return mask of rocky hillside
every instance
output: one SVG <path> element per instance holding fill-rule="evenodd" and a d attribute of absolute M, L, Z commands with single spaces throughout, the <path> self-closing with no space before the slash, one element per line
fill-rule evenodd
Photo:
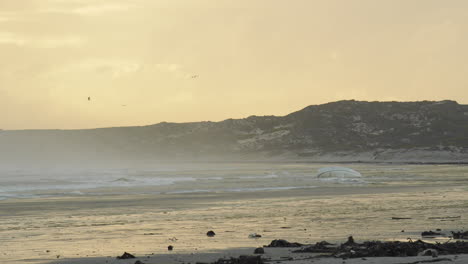
<path fill-rule="evenodd" d="M 220 122 L 164 123 L 141 127 L 127 127 L 84 130 L 42 130 L 4 131 L 0 132 L 0 158 L 5 162 L 9 160 L 47 160 L 52 162 L 57 160 L 138 159 L 211 159 L 216 158 L 245 159 L 266 158 L 302 159 L 313 161 L 378 161 L 395 160 L 459 162 L 468 161 L 468 105 L 461 105 L 454 101 L 386 102 L 341 101 L 326 104 L 310 106 L 286 116 L 253 116 L 243 119 L 230 119 Z"/>

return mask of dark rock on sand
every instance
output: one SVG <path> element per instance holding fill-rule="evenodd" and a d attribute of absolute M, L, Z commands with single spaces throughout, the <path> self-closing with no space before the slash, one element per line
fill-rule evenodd
<path fill-rule="evenodd" d="M 434 232 L 430 230 L 431 231 L 425 231 L 421 233 L 421 236 L 426 237 L 440 236 L 444 236 L 444 234 L 438 232 Z"/>
<path fill-rule="evenodd" d="M 303 252 L 312 253 L 332 253 L 336 251 L 337 249 L 337 247 L 333 244 L 330 243 L 326 241 L 320 241 L 322 242 L 318 242 L 314 245 L 311 245 L 306 247 L 299 250 L 293 251 L 295 253 L 305 253 Z"/>
<path fill-rule="evenodd" d="M 347 246 L 354 245 L 356 244 L 354 240 L 353 236 L 349 236 L 347 242 L 346 241 L 343 245 Z"/>
<path fill-rule="evenodd" d="M 347 245 L 343 244 L 334 255 L 337 257 L 355 258 L 370 257 L 396 257 L 417 256 L 420 250 L 418 246 L 405 242 L 391 242 L 369 241 L 362 244 Z"/>
<path fill-rule="evenodd" d="M 212 263 L 213 264 L 264 264 L 264 262 L 260 256 L 240 256 L 239 258 L 221 259 L 218 260 Z"/>
<path fill-rule="evenodd" d="M 264 247 L 299 247 L 303 246 L 303 244 L 295 242 L 292 243 L 282 239 L 277 239 L 279 240 L 274 240 L 268 245 Z"/>
<path fill-rule="evenodd" d="M 389 242 L 373 241 L 369 241 L 361 243 L 350 243 L 350 239 L 348 237 L 348 242 L 344 243 L 340 246 L 335 248 L 322 246 L 318 243 L 315 245 L 295 252 L 329 253 L 332 256 L 342 258 L 352 258 L 375 257 L 402 257 L 424 255 L 434 256 L 452 254 L 464 254 L 468 253 L 468 242 L 450 242 L 433 244 L 424 242 L 420 240 L 413 242 L 414 241 L 405 242 L 395 241 Z"/>
<path fill-rule="evenodd" d="M 117 259 L 130 259 L 135 258 L 135 256 L 129 253 L 125 252 L 124 253 L 122 256 L 118 256 Z"/>
<path fill-rule="evenodd" d="M 451 232 L 454 239 L 468 239 L 468 231 L 462 232 L 464 231 L 456 232 L 453 231 Z"/>
<path fill-rule="evenodd" d="M 264 248 L 260 247 L 261 248 L 257 248 L 254 250 L 254 254 L 264 254 L 265 253 Z"/>
<path fill-rule="evenodd" d="M 173 246 L 171 245 L 169 245 L 168 248 L 169 251 L 172 251 L 173 250 Z"/>
<path fill-rule="evenodd" d="M 211 231 L 208 231 L 206 235 L 209 237 L 214 237 L 216 235 L 214 231 L 210 230 Z"/>

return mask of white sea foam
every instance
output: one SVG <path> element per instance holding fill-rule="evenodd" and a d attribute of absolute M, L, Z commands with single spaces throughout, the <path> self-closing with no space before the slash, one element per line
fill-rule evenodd
<path fill-rule="evenodd" d="M 248 192 L 265 191 L 286 190 L 298 189 L 302 189 L 317 188 L 317 186 L 290 186 L 286 187 L 267 187 L 237 188 L 224 188 L 208 190 L 208 189 L 183 190 L 168 192 L 168 194 L 175 194 L 194 193 L 198 193 L 219 192 Z"/>
<path fill-rule="evenodd" d="M 203 177 L 205 178 L 199 178 L 196 180 L 214 180 L 218 181 L 220 180 L 224 180 L 224 178 L 222 177 L 205 177 L 207 178 Z"/>
<path fill-rule="evenodd" d="M 302 189 L 316 188 L 319 186 L 288 186 L 286 187 L 263 187 L 243 188 L 238 188 L 224 189 L 221 191 L 232 192 L 246 192 L 265 191 L 283 190 Z"/>
<path fill-rule="evenodd" d="M 461 177 L 446 177 L 448 169 L 453 171 L 455 167 L 440 167 L 427 166 L 411 167 L 411 173 L 400 170 L 393 170 L 397 166 L 371 165 L 354 165 L 357 171 L 362 172 L 362 176 L 340 173 L 326 173 L 317 177 L 315 172 L 322 165 L 286 164 L 261 164 L 247 163 L 245 164 L 236 164 L 237 169 L 231 164 L 202 164 L 168 165 L 163 168 L 158 168 L 156 164 L 154 170 L 149 168 L 87 169 L 78 168 L 66 170 L 60 169 L 18 169 L 12 170 L 0 169 L 0 200 L 19 198 L 29 198 L 55 196 L 121 195 L 130 194 L 221 192 L 244 192 L 267 191 L 309 188 L 317 186 L 344 185 L 358 185 L 362 186 L 378 184 L 406 185 L 413 182 L 420 184 L 432 183 L 434 179 L 459 182 L 466 179 L 464 172 L 457 169 L 455 173 Z"/>
<path fill-rule="evenodd" d="M 354 178 L 336 177 L 331 177 L 327 178 L 319 178 L 318 180 L 321 182 L 331 183 L 344 184 L 364 184 L 368 183 L 368 182 L 360 178 Z"/>
<path fill-rule="evenodd" d="M 238 177 L 241 179 L 274 179 L 279 177 L 278 175 L 274 174 L 269 174 L 267 175 L 251 176 L 246 176 Z"/>
<path fill-rule="evenodd" d="M 130 176 L 126 170 L 122 170 L 118 171 L 114 170 L 80 171 L 72 171 L 58 172 L 53 170 L 32 172 L 28 171 L 15 170 L 15 171 L 0 172 L 0 199 L 4 200 L 12 198 L 27 198 L 31 196 L 55 194 L 72 195 L 84 195 L 83 190 L 89 190 L 103 188 L 124 188 L 172 185 L 179 182 L 186 182 L 195 181 L 196 179 L 192 177 L 171 177 L 140 175 L 133 173 Z"/>

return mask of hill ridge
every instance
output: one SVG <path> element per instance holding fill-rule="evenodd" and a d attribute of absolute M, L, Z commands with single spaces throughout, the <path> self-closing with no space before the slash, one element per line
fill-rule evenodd
<path fill-rule="evenodd" d="M 55 160 L 130 159 L 142 160 L 222 158 L 271 159 L 295 159 L 315 161 L 391 161 L 398 157 L 412 160 L 461 161 L 468 160 L 468 106 L 449 100 L 440 101 L 390 102 L 344 100 L 320 105 L 312 105 L 284 116 L 251 116 L 240 119 L 228 119 L 217 122 L 206 121 L 183 123 L 175 123 L 163 122 L 145 126 L 102 128 L 82 130 L 40 130 L 0 131 L 0 158 L 4 160 Z"/>

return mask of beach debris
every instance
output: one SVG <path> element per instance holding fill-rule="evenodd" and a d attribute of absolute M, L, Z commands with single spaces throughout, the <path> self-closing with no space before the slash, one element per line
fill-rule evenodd
<path fill-rule="evenodd" d="M 395 220 L 408 220 L 413 218 L 405 217 L 393 217 L 390 219 Z"/>
<path fill-rule="evenodd" d="M 173 250 L 173 246 L 171 245 L 169 245 L 168 248 L 169 251 L 172 251 Z"/>
<path fill-rule="evenodd" d="M 208 231 L 206 235 L 209 237 L 214 237 L 216 235 L 214 231 L 210 230 L 211 231 Z"/>
<path fill-rule="evenodd" d="M 384 242 L 377 241 L 373 242 L 364 242 L 362 245 L 356 244 L 353 246 L 347 246 L 343 244 L 340 248 L 338 254 L 335 253 L 335 256 L 340 257 L 354 258 L 371 257 L 379 257 L 390 256 L 394 257 L 399 256 L 417 256 L 419 252 L 419 248 L 414 246 L 412 242 Z"/>
<path fill-rule="evenodd" d="M 442 236 L 446 236 L 442 233 L 436 232 L 429 230 L 431 231 L 425 231 L 421 233 L 421 236 L 424 237 L 431 237 Z"/>
<path fill-rule="evenodd" d="M 428 243 L 420 240 L 404 242 L 398 241 L 380 242 L 382 241 L 368 241 L 361 243 L 351 243 L 349 237 L 347 242 L 335 247 L 327 246 L 323 246 L 318 243 L 315 245 L 305 247 L 299 250 L 293 251 L 296 253 L 303 253 L 307 252 L 316 253 L 328 253 L 330 257 L 347 258 L 380 257 L 396 257 L 417 256 L 423 254 L 429 254 L 428 250 L 432 250 L 429 256 L 435 256 L 453 254 L 468 254 L 468 242 L 460 242 L 462 241 L 439 243 Z"/>
<path fill-rule="evenodd" d="M 332 244 L 326 241 L 320 241 L 322 242 L 318 242 L 314 245 L 311 245 L 306 247 L 299 250 L 293 251 L 293 252 L 297 253 L 301 253 L 305 252 L 310 253 L 332 253 L 336 251 L 336 245 L 334 244 Z"/>
<path fill-rule="evenodd" d="M 463 231 L 456 232 L 452 231 L 451 232 L 454 239 L 468 239 L 468 231 L 463 232 Z"/>
<path fill-rule="evenodd" d="M 264 247 L 299 247 L 303 246 L 303 244 L 295 242 L 292 243 L 282 239 L 276 239 L 278 240 L 274 240 L 268 245 Z"/>
<path fill-rule="evenodd" d="M 213 264 L 264 264 L 264 262 L 261 256 L 246 256 L 242 255 L 238 257 L 240 258 L 221 259 L 218 259 L 218 260 L 212 263 Z"/>
<path fill-rule="evenodd" d="M 118 256 L 117 259 L 130 259 L 135 258 L 135 256 L 127 252 L 124 252 L 122 256 Z"/>
<path fill-rule="evenodd" d="M 265 252 L 263 247 L 258 247 L 260 248 L 256 248 L 254 251 L 254 254 L 264 254 Z"/>
<path fill-rule="evenodd" d="M 259 238 L 263 237 L 259 234 L 255 233 L 251 233 L 251 235 L 250 233 L 248 237 L 251 238 Z"/>

